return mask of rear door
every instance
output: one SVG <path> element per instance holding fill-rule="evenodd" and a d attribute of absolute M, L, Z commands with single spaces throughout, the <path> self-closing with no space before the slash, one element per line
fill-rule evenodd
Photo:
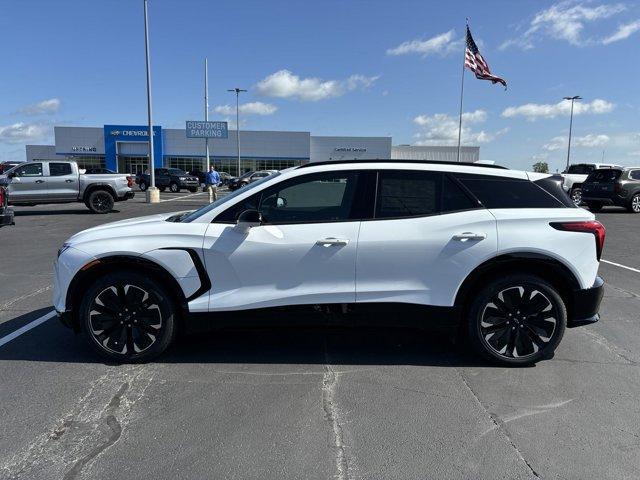
<path fill-rule="evenodd" d="M 359 237 L 356 265 L 356 302 L 401 302 L 442 306 L 452 305 L 458 288 L 466 276 L 478 265 L 495 254 L 497 247 L 496 220 L 488 211 L 480 206 L 455 180 L 445 173 L 420 170 L 382 170 L 378 174 L 373 217 L 362 221 Z"/>
<path fill-rule="evenodd" d="M 49 200 L 63 202 L 76 200 L 78 196 L 79 183 L 78 176 L 74 170 L 71 163 L 67 162 L 48 162 L 49 174 L 46 178 Z"/>
<path fill-rule="evenodd" d="M 12 178 L 8 188 L 9 194 L 9 200 L 13 203 L 27 202 L 28 203 L 47 200 L 47 189 L 46 178 L 44 177 L 43 166 L 42 162 L 36 162 L 32 163 L 26 163 L 17 167 L 12 171 L 16 175 Z"/>

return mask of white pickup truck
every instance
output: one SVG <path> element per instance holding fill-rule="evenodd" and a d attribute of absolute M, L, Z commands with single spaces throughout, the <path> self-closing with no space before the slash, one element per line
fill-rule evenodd
<path fill-rule="evenodd" d="M 81 174 L 76 162 L 70 161 L 55 161 L 42 161 L 24 162 L 6 171 L 4 175 L 0 175 L 0 184 L 6 185 L 9 205 L 23 205 L 30 206 L 41 204 L 82 202 L 94 213 L 105 214 L 112 210 L 115 202 L 127 200 L 134 197 L 132 189 L 134 178 L 127 174 Z"/>
<path fill-rule="evenodd" d="M 563 181 L 563 188 L 569 195 L 576 205 L 580 205 L 582 202 L 582 185 L 590 173 L 597 169 L 608 168 L 621 168 L 620 166 L 612 164 L 594 163 L 571 164 L 569 168 L 562 173 Z"/>

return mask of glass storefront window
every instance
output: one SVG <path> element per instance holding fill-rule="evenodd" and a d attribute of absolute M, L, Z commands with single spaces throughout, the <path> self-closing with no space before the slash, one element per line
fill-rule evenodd
<path fill-rule="evenodd" d="M 242 158 L 241 174 L 251 171 L 262 170 L 281 170 L 295 166 L 301 165 L 303 161 L 296 159 L 264 159 Z M 164 166 L 171 168 L 178 168 L 188 172 L 206 171 L 204 157 L 189 157 L 167 156 L 164 160 Z M 233 158 L 222 158 L 210 156 L 211 164 L 215 166 L 216 170 L 220 172 L 226 172 L 233 176 L 238 176 L 237 159 Z"/>
<path fill-rule="evenodd" d="M 80 169 L 101 168 L 105 168 L 105 155 L 85 155 L 79 156 L 71 155 L 65 157 L 66 160 L 73 161 L 77 162 L 79 170 Z"/>

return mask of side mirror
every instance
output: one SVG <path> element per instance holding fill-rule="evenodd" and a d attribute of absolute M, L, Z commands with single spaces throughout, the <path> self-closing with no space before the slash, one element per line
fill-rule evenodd
<path fill-rule="evenodd" d="M 248 232 L 250 228 L 262 225 L 262 215 L 259 211 L 255 210 L 246 210 L 238 216 L 237 225 L 238 227 L 246 232 Z"/>

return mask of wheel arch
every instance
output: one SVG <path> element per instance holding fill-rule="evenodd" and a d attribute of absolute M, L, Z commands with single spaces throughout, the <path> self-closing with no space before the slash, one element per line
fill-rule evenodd
<path fill-rule="evenodd" d="M 114 189 L 111 185 L 107 184 L 90 184 L 85 190 L 83 194 L 83 200 L 84 202 L 88 201 L 89 195 L 97 190 L 105 190 L 113 197 L 114 201 L 117 201 L 117 195 Z"/>
<path fill-rule="evenodd" d="M 82 297 L 94 280 L 100 276 L 114 271 L 118 269 L 125 269 L 141 271 L 153 278 L 160 280 L 168 293 L 178 308 L 178 318 L 179 326 L 183 321 L 184 315 L 188 310 L 188 302 L 178 281 L 163 267 L 154 261 L 134 255 L 123 255 L 118 255 L 100 258 L 89 262 L 78 271 L 71 281 L 67 290 L 65 305 L 67 311 L 71 312 L 70 318 L 74 331 L 78 332 L 80 328 L 78 316 L 78 307 L 82 301 Z"/>
<path fill-rule="evenodd" d="M 457 291 L 454 304 L 464 315 L 471 302 L 467 298 L 476 293 L 490 281 L 497 277 L 515 273 L 528 273 L 538 276 L 552 285 L 558 292 L 565 304 L 569 319 L 573 308 L 573 291 L 580 289 L 580 283 L 574 273 L 562 262 L 550 256 L 544 254 L 531 252 L 514 252 L 493 257 L 481 264 L 472 271 L 461 284 Z"/>

